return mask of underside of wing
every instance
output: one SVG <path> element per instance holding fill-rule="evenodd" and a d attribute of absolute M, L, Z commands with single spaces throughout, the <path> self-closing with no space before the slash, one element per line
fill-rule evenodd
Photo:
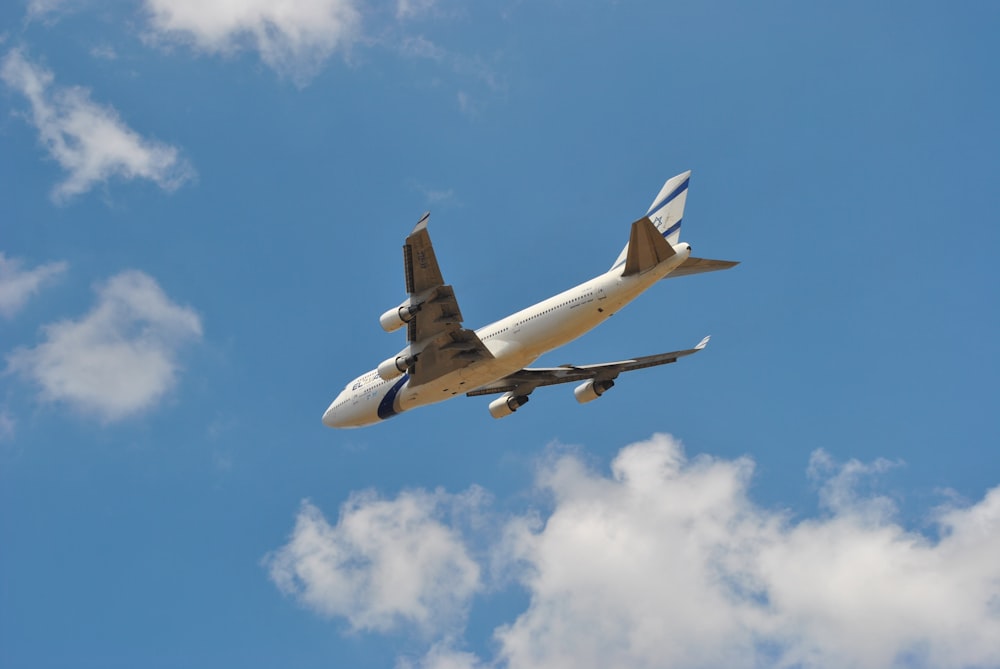
<path fill-rule="evenodd" d="M 585 365 L 566 365 L 550 368 L 525 368 L 503 378 L 468 392 L 467 396 L 476 396 L 510 392 L 520 395 L 528 395 L 535 389 L 543 386 L 592 380 L 609 381 L 614 379 L 621 373 L 675 362 L 679 358 L 699 352 L 707 345 L 710 337 L 706 337 L 693 348 L 684 350 L 658 354 L 614 362 Z"/>
<path fill-rule="evenodd" d="M 406 239 L 403 249 L 407 292 L 411 294 L 420 293 L 443 284 L 443 278 L 439 268 L 427 228 L 429 217 L 429 212 L 423 215 Z"/>
<path fill-rule="evenodd" d="M 493 357 L 474 331 L 459 327 L 441 334 L 426 344 L 416 356 L 416 360 L 409 371 L 412 385 L 419 385 L 431 381 L 451 372 L 464 368 L 476 362 L 487 360 Z"/>
<path fill-rule="evenodd" d="M 407 325 L 407 339 L 412 350 L 416 351 L 414 362 L 409 370 L 412 385 L 422 384 L 478 361 L 494 357 L 474 332 L 462 327 L 463 318 L 453 288 L 444 282 L 427 229 L 429 214 L 425 214 L 407 238 L 403 248 L 406 287 L 409 294 L 409 307 L 414 311 Z"/>

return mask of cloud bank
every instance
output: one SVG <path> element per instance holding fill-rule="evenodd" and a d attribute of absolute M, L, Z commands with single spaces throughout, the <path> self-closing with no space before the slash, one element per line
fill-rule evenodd
<path fill-rule="evenodd" d="M 482 658 L 462 649 L 461 639 L 448 632 L 421 658 L 400 660 L 400 667 L 502 667 L 507 668 L 706 667 L 975 667 L 1000 665 L 1000 503 L 1000 487 L 971 507 L 938 510 L 933 517 L 939 538 L 933 539 L 899 525 L 889 499 L 858 492 L 859 487 L 888 466 L 884 459 L 868 465 L 852 461 L 840 466 L 822 451 L 814 454 L 809 473 L 818 483 L 823 512 L 817 517 L 794 521 L 789 514 L 757 507 L 747 495 L 754 468 L 751 459 L 686 458 L 680 444 L 667 434 L 622 449 L 612 463 L 610 476 L 592 470 L 573 454 L 557 457 L 538 468 L 538 487 L 551 501 L 551 508 L 507 519 L 491 538 L 434 525 L 448 539 L 448 555 L 474 555 L 470 546 L 485 541 L 487 550 L 530 596 L 528 607 L 494 632 L 496 655 Z M 454 608 L 470 607 L 479 588 L 454 586 L 425 570 L 393 567 L 377 576 L 365 568 L 357 575 L 333 566 L 337 561 L 306 560 L 287 553 L 286 568 L 308 564 L 317 583 L 336 575 L 347 582 L 339 587 L 313 590 L 309 605 L 328 614 L 350 617 L 358 602 L 344 597 L 359 582 L 370 588 L 393 581 L 427 597 L 446 595 Z M 404 521 L 390 519 L 395 509 L 382 505 L 382 521 L 367 528 L 377 534 Z M 338 525 L 369 505 L 364 499 L 354 499 Z M 424 539 L 414 532 L 407 550 L 412 554 Z M 386 542 L 368 534 L 374 546 Z"/>
<path fill-rule="evenodd" d="M 8 259 L 4 253 L 0 251 L 0 316 L 11 319 L 43 285 L 66 270 L 67 264 L 63 262 L 57 262 L 47 263 L 28 270 L 22 268 L 22 262 L 15 258 Z"/>
<path fill-rule="evenodd" d="M 145 5 L 153 35 L 159 39 L 182 42 L 211 53 L 230 53 L 247 46 L 257 51 L 264 63 L 281 74 L 289 76 L 300 84 L 312 77 L 335 50 L 348 48 L 359 37 L 361 16 L 354 0 L 304 0 L 277 2 L 273 0 L 243 0 L 237 3 L 226 0 L 146 0 Z"/>
<path fill-rule="evenodd" d="M 173 191 L 195 174 L 189 164 L 181 158 L 177 148 L 142 137 L 123 122 L 113 108 L 93 102 L 86 88 L 56 86 L 52 72 L 28 61 L 19 49 L 13 49 L 0 62 L 0 79 L 27 98 L 31 108 L 29 120 L 38 131 L 40 141 L 55 161 L 68 172 L 67 178 L 53 189 L 52 196 L 56 202 L 64 202 L 114 177 L 151 180 L 166 191 Z"/>
<path fill-rule="evenodd" d="M 8 356 L 8 369 L 37 384 L 45 401 L 62 402 L 87 415 L 92 415 L 105 422 L 117 421 L 149 408 L 175 385 L 179 369 L 177 359 L 180 347 L 187 342 L 201 338 L 202 329 L 199 317 L 189 308 L 178 306 L 169 299 L 153 278 L 139 271 L 126 271 L 111 278 L 97 289 L 97 304 L 79 320 L 64 320 L 43 327 L 45 341 L 33 348 L 18 348 Z"/>

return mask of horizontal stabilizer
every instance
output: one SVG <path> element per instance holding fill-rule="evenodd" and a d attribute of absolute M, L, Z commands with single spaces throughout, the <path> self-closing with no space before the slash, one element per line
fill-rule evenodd
<path fill-rule="evenodd" d="M 647 216 L 634 222 L 631 229 L 624 270 L 622 276 L 628 276 L 642 273 L 654 267 L 662 261 L 676 254 L 674 250 Z"/>
<path fill-rule="evenodd" d="M 664 239 L 671 248 L 678 243 L 680 230 L 691 172 L 687 171 L 668 180 L 663 186 L 647 211 L 645 218 L 649 220 Z M 626 245 L 612 265 L 612 269 L 618 268 L 625 262 L 630 246 Z"/>
<path fill-rule="evenodd" d="M 729 269 L 739 264 L 739 261 L 728 261 L 689 257 L 679 266 L 668 274 L 665 278 L 671 278 L 695 274 Z"/>

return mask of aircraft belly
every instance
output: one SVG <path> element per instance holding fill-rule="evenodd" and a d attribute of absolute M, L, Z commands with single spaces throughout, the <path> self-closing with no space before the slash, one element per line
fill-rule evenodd
<path fill-rule="evenodd" d="M 464 368 L 451 372 L 433 380 L 405 390 L 400 393 L 399 410 L 403 411 L 417 407 L 437 403 L 465 393 L 475 388 L 520 369 L 524 365 L 514 364 L 510 360 L 498 361 L 494 359 L 470 365 Z"/>

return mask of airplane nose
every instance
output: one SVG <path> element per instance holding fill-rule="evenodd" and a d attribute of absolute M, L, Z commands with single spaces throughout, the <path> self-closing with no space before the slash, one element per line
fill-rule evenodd
<path fill-rule="evenodd" d="M 338 427 L 338 417 L 335 408 L 337 402 L 335 399 L 326 410 L 323 415 L 322 420 L 323 424 L 329 427 Z"/>
<path fill-rule="evenodd" d="M 332 428 L 354 428 L 370 424 L 378 421 L 374 407 L 370 402 L 366 403 L 362 401 L 352 400 L 352 396 L 349 390 L 345 390 L 337 396 L 323 414 L 323 424 Z"/>

